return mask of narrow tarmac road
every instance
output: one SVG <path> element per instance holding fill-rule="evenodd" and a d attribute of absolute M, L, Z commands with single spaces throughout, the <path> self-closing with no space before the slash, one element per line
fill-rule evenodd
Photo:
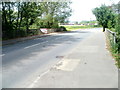
<path fill-rule="evenodd" d="M 48 37 L 37 38 L 35 39 L 17 43 L 12 45 L 4 46 L 3 49 L 3 55 L 2 53 L 3 61 L 3 88 L 43 88 L 41 87 L 50 88 L 48 87 L 56 88 L 60 87 L 62 88 L 66 87 L 77 88 L 116 88 L 118 87 L 117 82 L 118 78 L 118 74 L 116 66 L 114 65 L 114 61 L 110 54 L 106 49 L 105 42 L 105 38 L 104 34 L 101 30 L 101 28 L 97 28 L 95 29 L 88 29 L 73 31 L 66 33 L 57 34 L 48 36 Z"/>

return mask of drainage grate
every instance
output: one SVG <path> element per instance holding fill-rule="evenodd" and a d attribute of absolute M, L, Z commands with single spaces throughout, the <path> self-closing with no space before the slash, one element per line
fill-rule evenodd
<path fill-rule="evenodd" d="M 56 56 L 56 58 L 60 58 L 60 59 L 65 57 L 63 56 Z"/>

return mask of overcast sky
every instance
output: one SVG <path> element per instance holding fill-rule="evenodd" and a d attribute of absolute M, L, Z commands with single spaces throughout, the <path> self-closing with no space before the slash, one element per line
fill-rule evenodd
<path fill-rule="evenodd" d="M 72 2 L 71 6 L 72 10 L 73 10 L 72 15 L 69 19 L 71 21 L 76 21 L 80 22 L 78 21 L 89 20 L 95 20 L 95 17 L 92 13 L 92 9 L 96 7 L 101 6 L 101 4 L 110 5 L 113 3 L 118 3 L 120 0 L 71 0 Z"/>

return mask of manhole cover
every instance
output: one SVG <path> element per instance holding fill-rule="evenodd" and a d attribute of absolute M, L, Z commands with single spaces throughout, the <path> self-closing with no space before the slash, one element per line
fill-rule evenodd
<path fill-rule="evenodd" d="M 64 58 L 64 56 L 56 56 L 56 58 Z"/>

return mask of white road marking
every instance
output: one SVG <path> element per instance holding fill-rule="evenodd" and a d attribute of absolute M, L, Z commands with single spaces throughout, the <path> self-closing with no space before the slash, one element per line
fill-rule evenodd
<path fill-rule="evenodd" d="M 40 43 L 29 46 L 28 46 L 23 49 L 27 49 L 38 45 L 48 42 L 49 41 L 45 41 L 45 42 Z"/>
<path fill-rule="evenodd" d="M 38 44 L 36 44 L 29 46 L 25 47 L 24 49 L 30 48 L 36 46 L 40 44 L 39 42 Z"/>
<path fill-rule="evenodd" d="M 43 42 L 36 44 L 29 46 L 28 46 L 23 49 L 27 49 L 38 45 L 43 44 L 48 42 L 50 41 L 46 41 L 44 42 Z M 59 39 L 64 37 L 60 37 L 59 38 L 55 38 L 55 39 Z M 54 41 L 53 39 L 52 41 Z"/>
<path fill-rule="evenodd" d="M 54 39 L 56 39 L 56 40 L 64 37 L 59 37 Z"/>
<path fill-rule="evenodd" d="M 3 55 L 0 55 L 1 56 L 5 56 L 5 54 L 1 54 Z"/>
<path fill-rule="evenodd" d="M 32 84 L 27 87 L 29 88 L 33 88 L 35 85 L 40 79 L 40 78 L 49 72 L 49 70 L 47 70 L 47 71 L 43 73 L 38 77 L 37 78 Z"/>
<path fill-rule="evenodd" d="M 36 38 L 33 40 L 38 40 L 39 39 L 43 40 L 43 38 Z"/>

